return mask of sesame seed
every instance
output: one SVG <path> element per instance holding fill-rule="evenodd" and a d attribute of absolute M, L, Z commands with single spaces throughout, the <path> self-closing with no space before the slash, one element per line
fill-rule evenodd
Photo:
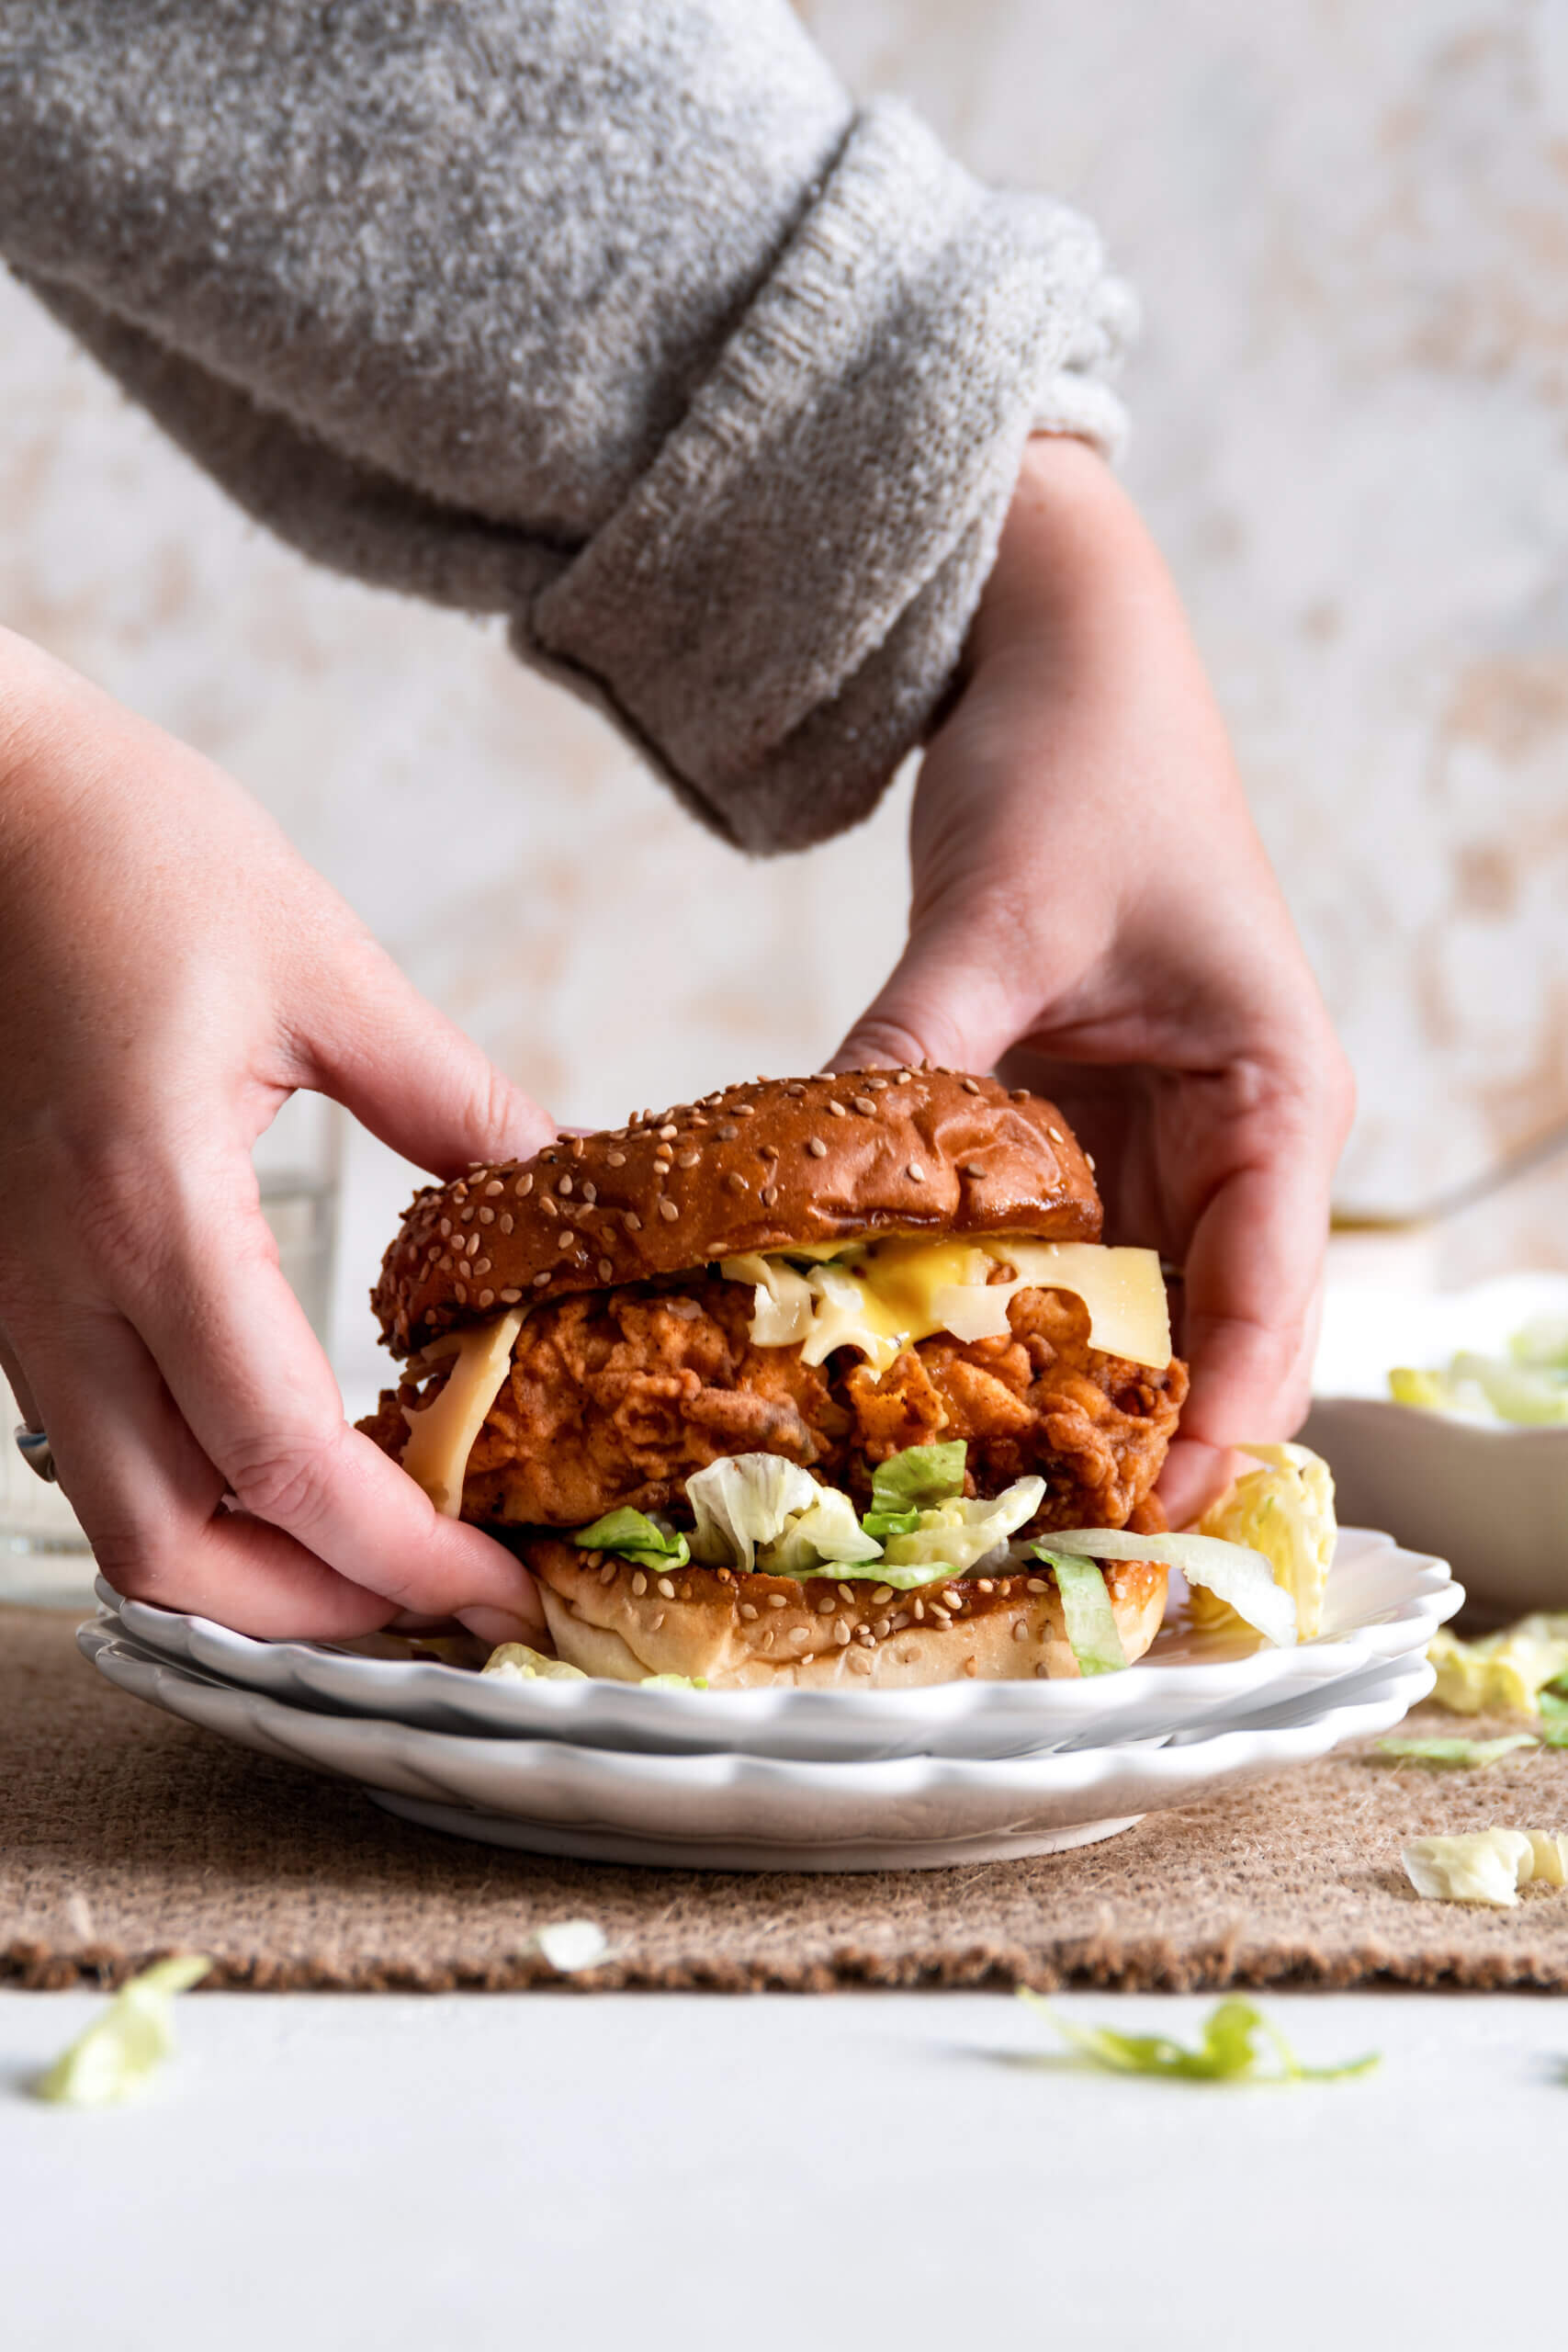
<path fill-rule="evenodd" d="M 848 1115 L 845 1105 L 835 1099 L 829 1099 L 827 1107 L 830 1115 L 841 1118 Z"/>
<path fill-rule="evenodd" d="M 584 1181 L 581 1188 L 581 1198 L 587 1205 L 592 1206 L 597 1202 L 597 1188 L 591 1181 Z"/>
<path fill-rule="evenodd" d="M 924 1182 L 924 1171 L 918 1164 L 910 1162 L 907 1167 L 906 1173 L 910 1182 L 919 1183 Z"/>
<path fill-rule="evenodd" d="M 755 1115 L 755 1105 L 742 1102 L 732 1106 L 736 1116 L 741 1118 L 747 1118 Z"/>
<path fill-rule="evenodd" d="M 750 1188 L 748 1179 L 739 1170 L 729 1170 L 725 1179 L 726 1189 L 738 1194 L 747 1192 Z"/>
<path fill-rule="evenodd" d="M 822 1598 L 817 1604 L 817 1612 L 821 1615 L 829 1615 L 835 1612 L 838 1604 L 836 1596 L 830 1594 Z"/>
<path fill-rule="evenodd" d="M 723 1141 L 731 1141 L 737 1139 L 739 1129 L 732 1124 L 727 1123 L 716 1129 L 716 1138 Z"/>
<path fill-rule="evenodd" d="M 945 1604 L 955 1611 L 963 1607 L 964 1595 L 955 1587 L 950 1587 L 943 1589 L 942 1600 Z"/>
<path fill-rule="evenodd" d="M 666 1222 L 672 1222 L 678 1219 L 680 1213 L 678 1205 L 671 1200 L 661 1199 L 659 1204 L 660 1215 Z"/>
<path fill-rule="evenodd" d="M 886 1638 L 892 1629 L 892 1621 L 886 1615 L 874 1621 L 871 1629 L 875 1638 Z"/>
<path fill-rule="evenodd" d="M 570 1196 L 573 1191 L 573 1180 L 570 1174 L 567 1173 L 562 1175 L 558 1182 L 558 1191 L 560 1196 L 564 1198 Z"/>
<path fill-rule="evenodd" d="M 601 1283 L 608 1283 L 613 1279 L 614 1270 L 613 1261 L 606 1258 L 602 1258 L 598 1262 L 597 1272 Z"/>
<path fill-rule="evenodd" d="M 671 1141 L 676 1138 L 678 1132 L 677 1126 L 670 1123 L 660 1126 L 658 1130 L 659 1138 L 662 1141 Z"/>
<path fill-rule="evenodd" d="M 634 1595 L 640 1598 L 647 1593 L 649 1579 L 644 1572 L 637 1570 L 632 1577 L 632 1589 Z"/>
<path fill-rule="evenodd" d="M 677 1155 L 677 1165 L 683 1170 L 688 1170 L 697 1166 L 701 1155 L 694 1149 L 686 1149 Z"/>
<path fill-rule="evenodd" d="M 468 1224 L 473 1221 L 475 1211 L 471 1204 L 461 1209 L 459 1213 L 459 1221 L 464 1224 Z"/>
<path fill-rule="evenodd" d="M 1045 1591 L 1048 1588 L 1047 1580 L 1031 1577 L 1026 1581 L 1026 1588 L 1030 1592 L 1038 1593 Z"/>
<path fill-rule="evenodd" d="M 981 1093 L 981 1088 L 975 1079 L 971 1077 L 964 1077 L 961 1082 L 963 1091 L 974 1094 Z"/>
<path fill-rule="evenodd" d="M 516 1179 L 513 1187 L 514 1195 L 519 1198 L 525 1197 L 532 1192 L 535 1178 L 531 1172 L 525 1172 Z"/>
<path fill-rule="evenodd" d="M 570 1144 L 571 1153 L 574 1160 L 581 1160 L 583 1156 L 585 1148 L 585 1142 L 583 1137 L 579 1136 L 571 1137 Z"/>
<path fill-rule="evenodd" d="M 871 1658 L 863 1648 L 850 1651 L 848 1658 L 849 1667 L 862 1674 L 869 1675 L 873 1670 Z"/>
<path fill-rule="evenodd" d="M 852 1638 L 851 1629 L 848 1623 L 840 1619 L 833 1627 L 834 1640 L 840 1647 L 848 1647 Z"/>
<path fill-rule="evenodd" d="M 468 1256 L 472 1257 L 476 1255 L 480 1246 L 481 1235 L 477 1231 L 468 1237 L 465 1245 L 465 1251 Z"/>
<path fill-rule="evenodd" d="M 787 1096 L 797 1099 L 803 1096 L 807 1091 L 805 1085 L 800 1082 L 793 1082 L 785 1086 L 784 1091 Z"/>
<path fill-rule="evenodd" d="M 870 1596 L 873 1605 L 884 1606 L 893 1599 L 893 1589 L 885 1584 L 879 1584 Z"/>
<path fill-rule="evenodd" d="M 1085 1163 L 1091 1174 L 1096 1173 L 1096 1162 L 1093 1155 L 1086 1151 L 1084 1155 Z"/>
<path fill-rule="evenodd" d="M 1010 1091 L 1009 1100 L 1016 1103 L 1027 1102 L 1030 1099 L 1028 1089 L 1017 1088 Z"/>
<path fill-rule="evenodd" d="M 748 1602 L 741 1602 L 738 1612 L 744 1622 L 754 1622 L 758 1619 L 760 1612 L 754 1604 Z"/>
<path fill-rule="evenodd" d="M 492 1199 L 502 1194 L 504 1190 L 503 1182 L 497 1178 L 493 1178 L 484 1186 L 485 1197 Z"/>
<path fill-rule="evenodd" d="M 900 1087 L 911 1082 L 914 1075 L 913 1071 L 908 1069 L 901 1069 L 896 1074 L 893 1083 Z"/>
<path fill-rule="evenodd" d="M 586 1552 L 584 1555 L 584 1566 L 591 1570 L 595 1570 L 602 1566 L 604 1557 L 604 1552 L 596 1547 Z"/>
<path fill-rule="evenodd" d="M 445 1273 L 451 1273 L 453 1267 L 453 1261 L 450 1255 L 443 1255 L 438 1262 L 438 1271 Z"/>
<path fill-rule="evenodd" d="M 772 1648 L 775 1638 L 774 1629 L 769 1628 L 761 1634 L 760 1645 L 762 1649 L 767 1650 Z"/>
<path fill-rule="evenodd" d="M 865 1080 L 867 1091 L 874 1094 L 886 1090 L 890 1081 L 884 1076 L 871 1076 Z"/>
<path fill-rule="evenodd" d="M 450 1238 L 453 1230 L 452 1222 L 450 1218 L 444 1217 L 440 1222 L 439 1228 L 439 1234 L 444 1238 Z"/>
<path fill-rule="evenodd" d="M 807 1645 L 810 1637 L 808 1629 L 803 1625 L 792 1629 L 788 1637 L 793 1646 L 798 1649 L 803 1649 Z"/>
<path fill-rule="evenodd" d="M 475 1260 L 471 1271 L 477 1275 L 482 1275 L 491 1270 L 492 1261 L 487 1256 Z"/>
<path fill-rule="evenodd" d="M 503 1213 L 498 1220 L 498 1230 L 503 1235 L 509 1235 L 513 1231 L 514 1224 L 513 1218 L 510 1213 Z"/>
<path fill-rule="evenodd" d="M 606 1154 L 606 1163 L 609 1167 L 615 1168 L 625 1167 L 626 1161 L 626 1156 L 624 1152 L 616 1151 L 611 1151 Z"/>
<path fill-rule="evenodd" d="M 1036 1679 L 1049 1679 L 1049 1668 L 1047 1661 L 1042 1660 L 1036 1666 L 1034 1671 Z"/>
<path fill-rule="evenodd" d="M 533 1287 L 546 1287 L 552 1281 L 552 1274 L 547 1271 L 537 1272 L 533 1279 Z"/>
<path fill-rule="evenodd" d="M 776 1593 L 768 1595 L 768 1606 L 775 1611 L 784 1609 L 787 1604 L 787 1596 Z"/>
<path fill-rule="evenodd" d="M 934 1601 L 931 1607 L 930 1615 L 944 1629 L 950 1627 L 952 1620 L 948 1611 Z"/>
<path fill-rule="evenodd" d="M 653 1617 L 650 1623 L 650 1630 L 656 1632 L 661 1628 L 666 1620 L 666 1612 L 660 1611 Z"/>
<path fill-rule="evenodd" d="M 976 1579 L 976 1588 L 978 1591 L 988 1593 L 994 1592 L 995 1588 L 993 1580 L 986 1578 Z"/>
<path fill-rule="evenodd" d="M 468 1301 L 468 1291 L 466 1285 L 460 1282 L 455 1285 L 455 1295 L 458 1305 L 466 1305 Z"/>
<path fill-rule="evenodd" d="M 827 1156 L 827 1144 L 819 1138 L 814 1136 L 807 1139 L 806 1148 L 808 1154 L 816 1159 Z"/>
<path fill-rule="evenodd" d="M 863 1115 L 874 1115 L 876 1108 L 874 1102 L 870 1096 L 861 1094 L 852 1098 L 854 1110 Z"/>
<path fill-rule="evenodd" d="M 624 1224 L 628 1232 L 636 1233 L 641 1229 L 642 1221 L 635 1211 L 626 1211 L 624 1217 Z"/>
<path fill-rule="evenodd" d="M 889 1627 L 890 1632 L 897 1633 L 906 1629 L 910 1622 L 909 1613 L 901 1611 L 891 1618 Z"/>
<path fill-rule="evenodd" d="M 1022 1643 L 1028 1639 L 1030 1631 L 1028 1621 L 1021 1618 L 1013 1623 L 1011 1637 L 1015 1643 Z"/>
<path fill-rule="evenodd" d="M 479 1306 L 482 1309 L 487 1309 L 493 1304 L 495 1296 L 493 1290 L 487 1288 L 480 1292 L 478 1301 Z"/>
<path fill-rule="evenodd" d="M 971 1656 L 964 1662 L 963 1670 L 965 1676 L 972 1679 L 976 1677 L 977 1672 L 977 1662 L 975 1657 Z"/>
<path fill-rule="evenodd" d="M 925 1608 L 923 1600 L 918 1598 L 912 1602 L 912 1614 L 917 1622 L 923 1622 L 925 1614 Z"/>
<path fill-rule="evenodd" d="M 1048 1125 L 1047 1133 L 1054 1141 L 1060 1143 L 1065 1140 L 1062 1131 L 1053 1125 Z"/>
<path fill-rule="evenodd" d="M 675 1596 L 675 1588 L 672 1580 L 668 1576 L 658 1578 L 657 1589 L 660 1596 L 667 1600 L 673 1600 Z"/>
<path fill-rule="evenodd" d="M 986 1171 L 980 1164 L 974 1162 L 963 1163 L 959 1172 L 965 1177 L 974 1180 L 978 1180 L 984 1177 Z"/>
<path fill-rule="evenodd" d="M 559 1219 L 560 1214 L 558 1204 L 548 1195 L 542 1195 L 539 1205 L 547 1220 L 555 1221 Z"/>
<path fill-rule="evenodd" d="M 602 1586 L 606 1587 L 614 1581 L 618 1572 L 616 1561 L 613 1559 L 606 1561 L 600 1572 L 599 1580 Z"/>
<path fill-rule="evenodd" d="M 515 1305 L 521 1300 L 522 1291 L 514 1287 L 508 1287 L 500 1292 L 499 1296 L 502 1304 L 509 1306 Z"/>
<path fill-rule="evenodd" d="M 778 1189 L 776 1185 L 765 1187 L 761 1195 L 762 1204 L 771 1208 L 776 1205 L 778 1199 Z"/>
<path fill-rule="evenodd" d="M 479 1208 L 479 1220 L 481 1225 L 489 1225 L 495 1222 L 495 1211 L 488 1206 Z"/>

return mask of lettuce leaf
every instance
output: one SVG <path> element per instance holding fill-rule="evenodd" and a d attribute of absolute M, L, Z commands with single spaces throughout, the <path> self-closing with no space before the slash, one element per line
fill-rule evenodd
<path fill-rule="evenodd" d="M 1054 1570 L 1062 1601 L 1066 1634 L 1082 1677 L 1124 1669 L 1128 1664 L 1102 1570 L 1095 1561 L 1066 1553 L 1054 1553 L 1041 1543 L 1032 1546 L 1034 1556 Z"/>
<path fill-rule="evenodd" d="M 1295 1444 L 1256 1444 L 1238 1449 L 1261 1465 L 1240 1476 L 1198 1521 L 1198 1533 L 1250 1548 L 1269 1562 L 1276 1583 L 1294 1600 L 1297 1640 L 1309 1640 L 1321 1631 L 1324 1600 L 1337 1539 L 1333 1478 L 1327 1464 L 1310 1449 Z M 1216 1594 L 1198 1585 L 1192 1593 L 1192 1616 L 1197 1623 L 1213 1626 L 1235 1619 L 1237 1612 Z"/>
<path fill-rule="evenodd" d="M 1205 1588 L 1230 1605 L 1236 1614 L 1279 1646 L 1290 1646 L 1297 1639 L 1294 1599 L 1275 1583 L 1270 1564 L 1249 1547 L 1188 1532 L 1143 1536 L 1118 1530 L 1085 1528 L 1050 1532 L 1051 1550 L 1111 1560 L 1152 1560 L 1180 1567 L 1190 1586 Z"/>
<path fill-rule="evenodd" d="M 685 1537 L 678 1532 L 666 1529 L 638 1510 L 624 1507 L 603 1516 L 588 1526 L 573 1532 L 571 1541 L 579 1548 L 606 1551 L 645 1567 L 653 1567 L 661 1572 L 687 1565 L 692 1555 Z"/>
<path fill-rule="evenodd" d="M 34 2097 L 52 2103 L 93 2107 L 118 2103 L 141 2091 L 175 2047 L 172 2011 L 173 1996 L 199 1983 L 214 1966 L 207 1956 L 187 1954 L 163 1960 L 133 1977 L 117 1992 L 106 2009 L 31 2086 Z"/>
<path fill-rule="evenodd" d="M 1551 1833 L 1495 1826 L 1480 1832 L 1419 1838 L 1404 1848 L 1401 1860 L 1416 1894 L 1427 1899 L 1477 1903 L 1497 1907 L 1516 1907 L 1519 1887 L 1536 1879 L 1560 1887 L 1568 1882 L 1568 1841 Z"/>
<path fill-rule="evenodd" d="M 881 1560 L 881 1544 L 863 1529 L 848 1496 L 836 1489 L 817 1487 L 812 1506 L 791 1519 L 779 1537 L 757 1548 L 757 1566 L 760 1571 L 799 1578 L 822 1574 L 825 1565 L 861 1564 Z"/>
<path fill-rule="evenodd" d="M 590 1679 L 583 1670 L 564 1661 L 542 1654 L 524 1644 L 513 1642 L 499 1645 L 491 1651 L 481 1670 L 484 1674 L 513 1679 L 573 1680 Z"/>
<path fill-rule="evenodd" d="M 941 1565 L 950 1575 L 960 1575 L 977 1566 L 1039 1511 L 1045 1493 L 1044 1480 L 1035 1476 L 1018 1479 L 994 1498 L 967 1499 L 958 1496 L 920 1510 L 916 1530 L 890 1537 L 885 1548 L 882 1568 L 888 1582 L 895 1580 L 888 1571 Z"/>
<path fill-rule="evenodd" d="M 1377 1753 L 1395 1762 L 1409 1762 L 1438 1769 L 1483 1769 L 1518 1750 L 1533 1750 L 1543 1744 L 1531 1735 L 1521 1733 L 1482 1741 L 1455 1737 L 1410 1738 L 1384 1737 L 1375 1743 Z"/>
<path fill-rule="evenodd" d="M 780 1538 L 792 1518 L 817 1506 L 824 1491 L 803 1466 L 776 1454 L 753 1452 L 720 1458 L 686 1479 L 686 1494 L 695 1522 L 691 1543 L 692 1556 L 703 1565 L 752 1571 L 757 1549 Z"/>
<path fill-rule="evenodd" d="M 872 1512 L 893 1515 L 927 1510 L 963 1496 L 967 1445 L 961 1440 L 907 1448 L 886 1460 L 873 1473 Z"/>
<path fill-rule="evenodd" d="M 705 1690 L 710 1687 L 705 1678 L 692 1678 L 671 1672 L 641 1677 L 637 1687 L 646 1689 L 655 1688 Z"/>
<path fill-rule="evenodd" d="M 1057 2031 L 1082 2062 L 1104 2071 L 1172 2080 L 1288 2084 L 1342 2080 L 1367 2074 L 1381 2062 L 1376 2054 L 1332 2067 L 1309 2067 L 1301 2064 L 1282 2032 L 1254 2004 L 1234 1997 L 1220 2002 L 1202 2024 L 1200 2047 L 1190 2050 L 1165 2034 L 1136 2035 L 1103 2027 L 1079 2027 L 1027 1988 L 1020 1987 L 1020 1996 Z"/>

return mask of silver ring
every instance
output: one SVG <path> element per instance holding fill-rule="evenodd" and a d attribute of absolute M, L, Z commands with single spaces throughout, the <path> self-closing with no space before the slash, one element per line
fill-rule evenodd
<path fill-rule="evenodd" d="M 38 1476 L 49 1484 L 57 1483 L 57 1473 L 51 1443 L 46 1431 L 23 1425 L 16 1426 L 14 1433 L 16 1444 L 23 1459 Z"/>

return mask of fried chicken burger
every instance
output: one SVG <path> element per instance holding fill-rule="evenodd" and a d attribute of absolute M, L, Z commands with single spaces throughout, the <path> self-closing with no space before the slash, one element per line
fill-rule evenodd
<path fill-rule="evenodd" d="M 437 1503 L 507 1541 L 536 1576 L 559 1660 L 596 1675 L 636 1680 L 664 1673 L 726 1686 L 913 1685 L 958 1679 L 1071 1675 L 1142 1655 L 1164 1612 L 1168 1572 L 1148 1541 L 1166 1527 L 1154 1489 L 1187 1387 L 1186 1367 L 1173 1358 L 1161 1268 L 1150 1250 L 1105 1248 L 1092 1168 L 1051 1102 L 982 1078 L 923 1068 L 743 1084 L 419 1193 L 387 1257 L 372 1300 L 402 1375 L 366 1427 Z"/>

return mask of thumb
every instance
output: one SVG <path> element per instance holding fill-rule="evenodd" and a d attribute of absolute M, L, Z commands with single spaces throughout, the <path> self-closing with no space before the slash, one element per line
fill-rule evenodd
<path fill-rule="evenodd" d="M 997 931 L 976 918 L 951 918 L 916 927 L 888 979 L 846 1035 L 829 1064 L 839 1069 L 886 1063 L 917 1065 L 923 1060 L 961 1070 L 989 1070 L 1013 1043 L 1025 1023 L 1016 982 L 1000 967 Z"/>
<path fill-rule="evenodd" d="M 379 946 L 363 942 L 364 961 L 324 1021 L 319 1012 L 310 1032 L 311 1084 L 341 1102 L 365 1126 L 405 1158 L 445 1179 L 461 1173 L 474 1162 L 525 1158 L 553 1138 L 557 1128 L 547 1114 L 506 1078 L 480 1049 L 417 990 Z"/>

